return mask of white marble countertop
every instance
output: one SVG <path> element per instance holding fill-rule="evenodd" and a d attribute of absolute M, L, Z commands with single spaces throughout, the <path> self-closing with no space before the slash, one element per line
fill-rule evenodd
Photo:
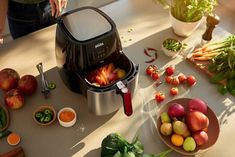
<path fill-rule="evenodd" d="M 137 133 L 145 147 L 145 151 L 149 153 L 157 153 L 168 148 L 160 141 L 156 133 L 156 128 L 153 127 L 151 116 L 156 110 L 151 110 L 151 113 L 143 111 L 143 106 L 152 99 L 156 91 L 167 91 L 167 86 L 163 84 L 156 88 L 151 80 L 145 76 L 145 69 L 147 65 L 144 61 L 146 56 L 142 53 L 145 47 L 152 47 L 159 49 L 162 41 L 167 37 L 175 37 L 191 45 L 197 44 L 204 29 L 203 25 L 191 36 L 187 38 L 180 38 L 175 36 L 172 31 L 168 17 L 168 12 L 160 7 L 152 4 L 151 0 L 147 1 L 133 0 L 120 0 L 100 8 L 100 9 L 110 16 L 116 24 L 121 38 L 124 51 L 131 59 L 135 63 L 140 64 L 140 70 L 138 88 L 133 98 L 134 115 L 128 118 L 123 113 L 123 108 L 107 116 L 96 116 L 87 112 L 86 99 L 81 95 L 71 92 L 62 82 L 56 69 L 56 62 L 54 53 L 55 43 L 55 25 L 16 40 L 0 47 L 0 69 L 8 67 L 12 68 L 18 71 L 20 75 L 29 74 L 35 75 L 40 80 L 36 67 L 36 63 L 43 62 L 46 76 L 49 81 L 54 81 L 57 85 L 56 90 L 52 91 L 50 99 L 44 99 L 39 87 L 36 94 L 26 98 L 25 106 L 21 109 L 16 111 L 10 111 L 11 119 L 11 123 L 9 129 L 20 134 L 22 138 L 20 145 L 24 148 L 26 156 L 41 157 L 50 157 L 54 156 L 59 157 L 65 157 L 69 156 L 78 157 L 100 157 L 101 140 L 110 133 L 118 132 L 130 141 Z M 159 58 L 153 63 L 163 68 L 168 65 L 172 64 L 176 65 L 177 73 L 182 72 L 186 74 L 193 74 L 198 78 L 198 82 L 194 88 L 182 88 L 179 97 L 198 97 L 204 99 L 215 112 L 221 125 L 220 135 L 217 142 L 212 149 L 205 153 L 197 156 L 204 156 L 208 157 L 223 156 L 230 157 L 234 156 L 234 151 L 232 146 L 235 139 L 233 132 L 235 128 L 234 118 L 235 120 L 234 108 L 235 98 L 230 95 L 221 96 L 216 90 L 215 86 L 209 83 L 207 76 L 195 69 L 181 58 L 172 59 L 165 56 L 159 51 Z M 39 126 L 33 121 L 32 115 L 35 108 L 43 104 L 53 104 L 57 111 L 64 106 L 70 106 L 76 109 L 78 116 L 78 120 L 75 126 L 71 128 L 62 128 L 57 121 L 53 125 L 46 127 Z M 6 140 L 0 140 L 0 154 L 13 148 L 6 143 Z M 219 28 L 216 28 L 214 39 L 219 39 L 228 33 Z M 183 156 L 177 153 L 173 153 L 169 156 Z M 0 92 L 1 102 L 4 94 Z M 167 97 L 166 102 L 173 98 Z"/>

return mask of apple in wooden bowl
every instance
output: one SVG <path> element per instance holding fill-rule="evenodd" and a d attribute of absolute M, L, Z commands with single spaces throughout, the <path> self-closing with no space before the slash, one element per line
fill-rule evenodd
<path fill-rule="evenodd" d="M 215 114 L 209 106 L 205 102 L 204 107 L 206 104 L 206 109 L 202 107 L 199 108 L 190 106 L 189 102 L 194 99 L 186 98 L 180 98 L 171 101 L 166 104 L 160 108 L 158 112 L 156 121 L 157 127 L 157 132 L 161 140 L 168 146 L 172 149 L 181 154 L 188 155 L 193 155 L 197 154 L 202 153 L 210 149 L 216 142 L 218 138 L 220 130 L 219 123 L 217 118 Z M 171 107 L 175 104 L 178 104 L 178 106 Z M 200 110 L 202 111 L 197 111 Z"/>

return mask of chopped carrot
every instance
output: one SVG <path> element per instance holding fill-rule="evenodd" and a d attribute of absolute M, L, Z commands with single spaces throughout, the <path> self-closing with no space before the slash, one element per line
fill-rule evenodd
<path fill-rule="evenodd" d="M 8 135 L 7 140 L 8 144 L 13 145 L 17 145 L 20 141 L 20 136 L 19 135 L 15 133 L 10 133 L 12 134 Z"/>
<path fill-rule="evenodd" d="M 72 111 L 64 110 L 66 111 L 62 111 L 59 116 L 60 120 L 64 122 L 68 122 L 72 121 L 75 117 L 75 115 Z"/>

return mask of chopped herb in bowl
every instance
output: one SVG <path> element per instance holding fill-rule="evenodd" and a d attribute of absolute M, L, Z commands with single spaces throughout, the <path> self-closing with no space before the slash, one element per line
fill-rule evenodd
<path fill-rule="evenodd" d="M 176 52 L 182 49 L 183 44 L 177 40 L 173 39 L 166 39 L 163 43 L 163 45 L 166 49 Z"/>
<path fill-rule="evenodd" d="M 162 49 L 167 56 L 171 56 L 171 57 L 175 55 L 181 51 L 184 47 L 185 45 L 181 42 L 178 40 L 170 38 L 167 38 L 167 39 L 163 41 L 162 48 Z"/>

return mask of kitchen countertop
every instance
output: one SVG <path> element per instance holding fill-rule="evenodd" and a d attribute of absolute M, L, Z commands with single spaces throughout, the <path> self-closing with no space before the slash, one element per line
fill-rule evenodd
<path fill-rule="evenodd" d="M 125 53 L 130 57 L 133 62 L 140 65 L 140 70 L 138 87 L 136 92 L 133 96 L 133 102 L 134 114 L 130 117 L 126 117 L 123 112 L 123 108 L 111 114 L 104 116 L 96 116 L 89 113 L 87 109 L 85 97 L 81 95 L 71 92 L 62 82 L 58 74 L 56 67 L 56 62 L 54 54 L 55 42 L 55 32 L 56 26 L 52 26 L 41 30 L 16 40 L 10 43 L 0 46 L 0 69 L 8 67 L 15 69 L 21 76 L 25 74 L 31 74 L 36 76 L 40 87 L 40 78 L 37 70 L 35 66 L 41 61 L 44 66 L 45 75 L 48 81 L 56 83 L 58 87 L 51 94 L 49 99 L 45 99 L 38 88 L 37 93 L 31 96 L 27 96 L 25 104 L 23 108 L 19 110 L 10 110 L 11 121 L 9 129 L 20 134 L 22 139 L 20 144 L 24 149 L 26 156 L 33 157 L 53 157 L 51 156 L 62 157 L 72 156 L 75 157 L 100 157 L 100 148 L 102 139 L 112 132 L 117 132 L 121 134 L 130 141 L 137 133 L 145 147 L 145 151 L 149 153 L 157 153 L 168 148 L 159 140 L 151 118 L 158 108 L 151 108 L 146 111 L 146 107 L 156 91 L 167 91 L 168 87 L 163 84 L 156 88 L 153 82 L 145 76 L 145 69 L 147 65 L 143 62 L 147 59 L 143 52 L 143 47 L 153 47 L 159 50 L 162 41 L 167 37 L 174 37 L 186 42 L 191 46 L 199 43 L 201 35 L 205 29 L 203 24 L 189 38 L 179 38 L 173 34 L 168 17 L 168 12 L 160 7 L 152 4 L 151 0 L 143 2 L 136 0 L 121 0 L 99 8 L 113 19 L 117 26 Z M 234 111 L 235 98 L 228 94 L 223 96 L 216 92 L 215 86 L 210 84 L 207 76 L 203 74 L 185 61 L 182 57 L 173 59 L 165 56 L 159 51 L 159 58 L 153 63 L 163 68 L 169 65 L 176 65 L 177 72 L 182 72 L 187 75 L 191 74 L 195 75 L 198 81 L 194 88 L 180 87 L 180 94 L 176 97 L 199 97 L 206 101 L 215 112 L 219 120 L 221 128 L 220 135 L 217 142 L 212 149 L 205 153 L 197 156 L 205 156 L 210 157 L 219 156 L 234 157 L 234 151 L 232 146 L 235 139 L 233 132 L 235 125 L 234 121 L 235 117 Z M 36 107 L 43 104 L 52 104 L 57 111 L 64 106 L 68 106 L 72 107 L 77 111 L 78 117 L 76 125 L 70 128 L 64 128 L 59 125 L 58 121 L 49 126 L 39 126 L 33 121 L 32 114 Z M 6 140 L 0 140 L 0 154 L 4 153 L 13 148 L 7 144 Z M 229 34 L 220 28 L 216 28 L 214 35 L 214 39 L 219 39 Z M 173 152 L 170 156 L 183 156 Z M 4 94 L 0 92 L 1 102 Z M 165 102 L 169 101 L 172 97 L 168 97 Z"/>

